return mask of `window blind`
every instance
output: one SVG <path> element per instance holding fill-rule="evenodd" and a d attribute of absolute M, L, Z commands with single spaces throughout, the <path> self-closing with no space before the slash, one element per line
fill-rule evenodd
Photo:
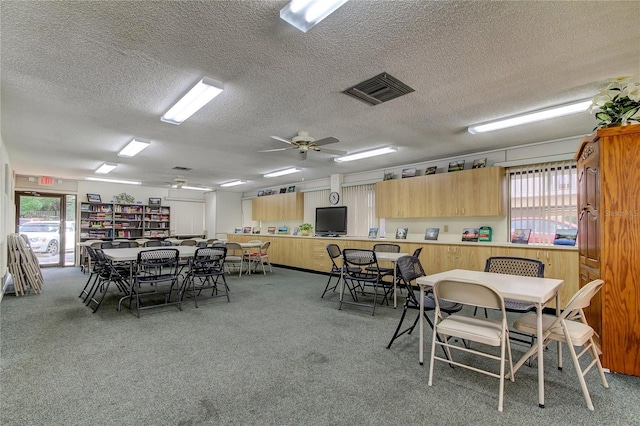
<path fill-rule="evenodd" d="M 349 236 L 367 236 L 370 227 L 378 227 L 378 221 L 375 212 L 375 184 L 363 184 L 343 188 L 343 205 L 347 206 L 347 224 Z"/>

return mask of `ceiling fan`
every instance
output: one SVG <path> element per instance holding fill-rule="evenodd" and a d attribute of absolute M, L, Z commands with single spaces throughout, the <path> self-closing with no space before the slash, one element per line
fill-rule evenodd
<path fill-rule="evenodd" d="M 258 152 L 272 152 L 298 149 L 300 161 L 306 159 L 307 153 L 309 150 L 322 152 L 333 155 L 345 155 L 346 151 L 335 150 L 324 148 L 319 148 L 322 146 L 340 142 L 336 137 L 328 137 L 317 140 L 310 136 L 308 131 L 300 131 L 290 140 L 276 136 L 270 136 L 274 139 L 291 145 L 291 147 L 262 150 Z"/>

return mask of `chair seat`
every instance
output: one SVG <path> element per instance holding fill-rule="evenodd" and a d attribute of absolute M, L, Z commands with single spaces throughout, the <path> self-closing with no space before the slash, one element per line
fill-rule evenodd
<path fill-rule="evenodd" d="M 501 346 L 502 322 L 497 320 L 459 314 L 455 314 L 444 318 L 438 325 L 438 332 L 446 336 L 452 336 L 467 340 L 471 340 L 493 346 Z"/>
<path fill-rule="evenodd" d="M 505 299 L 505 310 L 513 312 L 527 312 L 535 309 L 535 305 L 531 303 L 527 302 L 518 301 L 509 299 Z"/>
<path fill-rule="evenodd" d="M 583 346 L 593 336 L 594 332 L 591 327 L 583 323 L 576 321 L 565 321 L 566 326 L 571 340 L 574 346 Z M 534 314 L 528 314 L 519 318 L 514 322 L 514 326 L 517 330 L 533 334 L 537 334 L 537 316 Z M 563 327 L 556 327 L 551 333 L 548 338 L 557 341 L 566 342 Z M 551 315 L 542 315 L 542 324 L 543 330 L 547 331 L 558 317 Z"/>

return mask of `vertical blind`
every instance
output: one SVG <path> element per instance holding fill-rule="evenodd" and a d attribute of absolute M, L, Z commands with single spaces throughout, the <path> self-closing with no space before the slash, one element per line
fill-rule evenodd
<path fill-rule="evenodd" d="M 377 227 L 378 220 L 375 214 L 375 184 L 362 184 L 343 188 L 343 205 L 347 206 L 347 224 L 349 236 L 367 236 L 370 227 Z"/>
<path fill-rule="evenodd" d="M 574 161 L 562 161 L 514 167 L 509 168 L 510 184 L 510 210 L 511 232 L 517 229 L 531 229 L 531 235 L 529 240 L 531 243 L 552 244 L 557 230 L 562 229 L 577 229 L 577 176 L 576 165 Z"/>
<path fill-rule="evenodd" d="M 314 191 L 304 192 L 304 221 L 311 224 L 315 227 L 315 215 L 316 207 L 322 207 L 327 206 L 330 190 L 328 189 Z"/>

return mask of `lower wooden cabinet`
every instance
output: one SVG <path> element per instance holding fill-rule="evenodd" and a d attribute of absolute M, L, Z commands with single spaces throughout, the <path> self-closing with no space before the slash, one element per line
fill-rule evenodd
<path fill-rule="evenodd" d="M 228 234 L 228 241 L 245 242 L 252 240 L 271 241 L 269 252 L 271 263 L 314 271 L 327 272 L 331 269 L 331 263 L 326 250 L 326 245 L 332 243 L 338 244 L 341 249 L 350 248 L 372 249 L 374 244 L 387 242 L 401 245 L 401 252 L 412 254 L 417 248 L 422 247 L 420 259 L 427 274 L 433 274 L 453 269 L 484 270 L 486 259 L 492 256 L 513 256 L 538 259 L 545 263 L 545 278 L 563 279 L 565 282 L 561 290 L 561 303 L 564 307 L 573 294 L 578 290 L 579 277 L 578 270 L 578 252 L 574 249 L 534 246 L 509 246 L 460 243 L 445 244 L 441 243 L 403 242 L 396 240 L 375 240 L 364 238 L 329 238 L 271 235 Z M 555 302 L 549 306 L 555 307 Z"/>

